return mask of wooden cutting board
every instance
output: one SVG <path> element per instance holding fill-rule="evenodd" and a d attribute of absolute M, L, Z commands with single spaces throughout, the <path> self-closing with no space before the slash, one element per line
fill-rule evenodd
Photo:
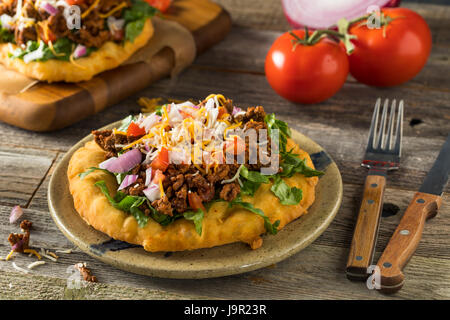
<path fill-rule="evenodd" d="M 169 75 L 174 65 L 175 61 L 173 50 L 167 47 L 160 50 L 152 59 L 150 63 L 141 62 L 120 67 L 101 73 L 89 81 L 75 84 L 71 83 L 38 83 L 25 92 L 13 95 L 1 95 L 0 102 L 0 120 L 15 126 L 34 131 L 50 131 L 63 128 L 101 111 L 106 108 L 141 90 L 157 80 Z M 231 28 L 231 19 L 229 14 L 220 6 L 208 0 L 175 0 L 165 17 L 184 25 L 193 35 L 197 49 L 198 55 L 223 39 Z"/>

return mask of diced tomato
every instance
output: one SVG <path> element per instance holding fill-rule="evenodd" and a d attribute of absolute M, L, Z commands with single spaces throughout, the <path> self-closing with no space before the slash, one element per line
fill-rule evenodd
<path fill-rule="evenodd" d="M 189 113 L 183 110 L 179 110 L 179 112 L 182 116 L 184 120 L 185 119 L 189 117 L 192 118 L 194 117 Z"/>
<path fill-rule="evenodd" d="M 164 147 L 163 146 L 157 157 L 152 161 L 151 165 L 152 169 L 156 170 L 160 170 L 163 172 L 166 170 L 169 164 L 169 156 L 168 149 Z"/>
<path fill-rule="evenodd" d="M 223 116 L 227 114 L 227 110 L 223 107 L 219 107 L 218 118 L 218 119 L 222 119 Z"/>
<path fill-rule="evenodd" d="M 166 12 L 169 7 L 171 3 L 171 0 L 144 0 L 149 4 L 162 12 Z"/>
<path fill-rule="evenodd" d="M 129 136 L 136 137 L 145 135 L 146 131 L 145 132 L 145 128 L 142 128 L 137 124 L 133 122 L 131 122 L 127 130 L 127 136 Z"/>
<path fill-rule="evenodd" d="M 85 0 L 66 0 L 66 2 L 70 5 L 79 5 L 84 4 Z"/>
<path fill-rule="evenodd" d="M 240 154 L 245 151 L 246 146 L 245 145 L 245 141 L 241 138 L 237 136 L 235 136 L 234 135 L 233 140 L 227 140 L 224 147 L 226 153 L 237 155 Z"/>
<path fill-rule="evenodd" d="M 202 209 L 205 213 L 206 211 L 206 210 L 199 195 L 195 192 L 189 192 L 188 195 L 189 206 L 193 209 L 195 210 Z"/>
<path fill-rule="evenodd" d="M 161 170 L 156 170 L 156 172 L 154 174 L 153 178 L 152 183 L 157 184 L 159 184 L 159 181 L 163 182 L 165 178 L 165 176 Z"/>

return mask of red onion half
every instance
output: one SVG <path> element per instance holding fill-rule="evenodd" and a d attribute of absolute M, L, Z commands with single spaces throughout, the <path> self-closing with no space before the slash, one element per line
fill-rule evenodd
<path fill-rule="evenodd" d="M 400 0 L 355 0 L 351 1 L 345 0 L 317 0 L 313 1 L 309 0 L 282 0 L 283 7 L 285 16 L 293 28 L 301 28 L 306 26 L 312 29 L 325 29 L 335 25 L 342 18 L 349 20 L 366 15 L 367 11 L 370 6 L 377 6 L 381 8 L 386 7 L 394 7 L 400 5 Z"/>
<path fill-rule="evenodd" d="M 124 153 L 118 157 L 114 157 L 107 160 L 99 164 L 100 169 L 105 169 L 113 173 L 124 173 L 129 171 L 141 162 L 142 158 L 142 153 L 137 149 L 133 149 Z"/>

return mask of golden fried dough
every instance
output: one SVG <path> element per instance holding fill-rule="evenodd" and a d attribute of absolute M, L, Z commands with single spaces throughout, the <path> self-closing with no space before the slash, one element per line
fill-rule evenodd
<path fill-rule="evenodd" d="M 65 61 L 53 59 L 42 62 L 32 62 L 26 63 L 21 59 L 13 59 L 7 56 L 9 52 L 15 50 L 18 46 L 8 43 L 0 44 L 0 61 L 6 68 L 15 70 L 27 76 L 41 81 L 54 82 L 60 81 L 69 82 L 78 82 L 90 80 L 93 76 L 104 71 L 115 68 L 127 60 L 132 54 L 145 45 L 152 36 L 154 31 L 153 25 L 150 19 L 147 19 L 142 32 L 132 43 L 128 41 L 123 44 L 117 44 L 111 41 L 106 42 L 97 50 L 91 53 L 89 56 L 81 58 L 75 60 L 75 64 L 69 61 Z"/>
<path fill-rule="evenodd" d="M 115 177 L 102 171 L 95 171 L 81 180 L 79 174 L 86 171 L 90 167 L 97 167 L 104 159 L 105 153 L 94 141 L 90 141 L 74 153 L 70 161 L 68 169 L 68 175 L 70 191 L 73 197 L 75 209 L 85 221 L 96 229 L 115 239 L 143 246 L 145 250 L 153 252 L 162 251 L 180 251 L 212 247 L 240 241 L 248 244 L 255 249 L 261 246 L 262 242 L 260 237 L 265 231 L 263 218 L 249 211 L 239 207 L 229 208 L 227 202 L 215 202 L 204 216 L 203 223 L 203 231 L 201 236 L 197 234 L 193 222 L 185 219 L 179 219 L 164 227 L 150 218 L 145 227 L 141 228 L 133 216 L 127 213 L 114 208 L 98 187 L 93 184 L 100 180 L 104 180 L 112 196 L 118 187 Z M 284 179 L 288 185 L 302 189 L 303 198 L 298 205 L 281 205 L 279 200 L 270 190 L 271 184 L 262 184 L 253 197 L 243 196 L 243 201 L 250 202 L 256 207 L 262 209 L 272 223 L 280 219 L 279 229 L 295 219 L 305 214 L 315 199 L 315 187 L 318 181 L 318 177 L 307 178 L 300 174 L 296 174 L 292 177 Z M 287 150 L 292 150 L 302 158 L 306 158 L 308 166 L 314 167 L 309 155 L 291 140 L 288 140 Z"/>

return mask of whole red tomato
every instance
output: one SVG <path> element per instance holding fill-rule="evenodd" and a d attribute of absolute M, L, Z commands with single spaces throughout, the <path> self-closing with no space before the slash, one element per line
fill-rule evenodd
<path fill-rule="evenodd" d="M 287 99 L 294 102 L 305 103 L 317 103 L 326 100 L 335 94 L 343 85 L 347 77 L 349 70 L 348 59 L 344 48 L 336 42 L 327 38 L 322 38 L 317 42 L 313 44 L 306 44 L 300 43 L 289 31 L 279 37 L 273 44 L 266 57 L 265 64 L 265 69 L 266 77 L 270 85 L 278 94 Z M 305 30 L 293 30 L 294 35 L 300 39 L 305 39 Z M 308 32 L 310 37 L 312 32 Z"/>
<path fill-rule="evenodd" d="M 356 23 L 350 27 L 349 33 L 358 37 L 352 41 L 355 46 L 354 52 L 349 56 L 350 68 L 350 73 L 359 81 L 368 85 L 384 87 L 399 85 L 413 78 L 424 66 L 430 53 L 431 47 L 431 33 L 427 24 L 421 16 L 413 11 L 406 8 L 386 8 L 381 10 L 388 19 L 394 19 L 383 26 L 377 28 L 369 29 L 366 24 Z"/>
<path fill-rule="evenodd" d="M 171 3 L 171 0 L 144 0 L 149 4 L 162 12 L 166 12 L 168 9 Z"/>

